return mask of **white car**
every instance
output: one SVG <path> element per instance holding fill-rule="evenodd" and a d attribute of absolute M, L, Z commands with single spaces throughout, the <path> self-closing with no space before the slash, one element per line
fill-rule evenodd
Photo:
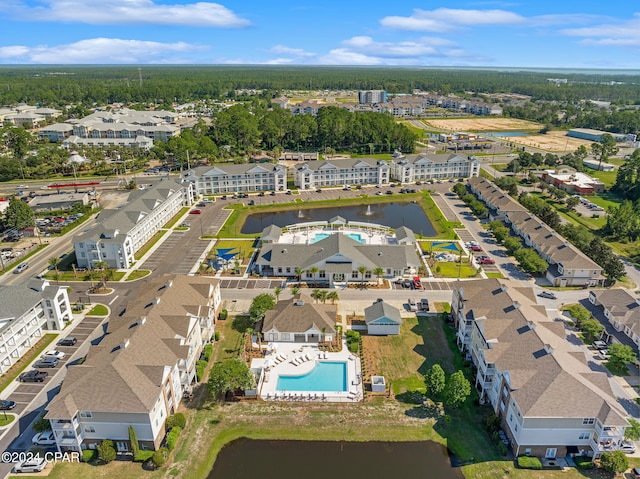
<path fill-rule="evenodd" d="M 636 447 L 634 443 L 630 441 L 623 441 L 620 446 L 619 450 L 627 454 L 634 454 L 636 451 Z"/>
<path fill-rule="evenodd" d="M 45 458 L 32 457 L 32 458 L 26 460 L 17 464 L 14 468 L 14 472 L 19 473 L 29 473 L 40 472 L 47 466 L 48 462 Z"/>
<path fill-rule="evenodd" d="M 56 350 L 50 350 L 46 352 L 41 356 L 43 359 L 52 357 L 55 358 L 60 359 L 58 360 L 63 359 L 66 355 L 64 352 Z"/>
<path fill-rule="evenodd" d="M 52 446 L 56 444 L 54 432 L 50 430 L 46 431 L 36 434 L 32 439 L 32 444 L 40 446 Z"/>

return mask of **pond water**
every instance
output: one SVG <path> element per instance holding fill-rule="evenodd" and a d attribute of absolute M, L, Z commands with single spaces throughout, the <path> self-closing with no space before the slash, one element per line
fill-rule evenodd
<path fill-rule="evenodd" d="M 343 442 L 321 441 L 276 441 L 254 440 L 242 438 L 228 444 L 220 452 L 207 479 L 223 479 L 259 477 L 263 479 L 318 479 L 349 478 L 388 479 L 396 477 L 446 479 L 463 479 L 461 470 L 452 467 L 445 446 L 432 442 Z"/>
<path fill-rule="evenodd" d="M 297 209 L 268 213 L 256 213 L 248 216 L 240 231 L 244 234 L 260 233 L 266 227 L 272 224 L 282 227 L 298 223 L 316 221 L 327 221 L 336 216 L 341 216 L 348 221 L 369 222 L 395 228 L 405 226 L 411 229 L 414 233 L 426 236 L 435 236 L 435 230 L 420 205 L 411 202 L 397 203 L 390 203 L 306 209 Z"/>
<path fill-rule="evenodd" d="M 531 134 L 526 132 L 518 131 L 504 131 L 500 132 L 484 132 L 481 134 L 485 136 L 498 137 L 518 137 L 531 136 Z"/>

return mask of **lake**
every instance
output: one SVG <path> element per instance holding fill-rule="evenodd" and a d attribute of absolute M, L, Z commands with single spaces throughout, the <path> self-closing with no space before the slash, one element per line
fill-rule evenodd
<path fill-rule="evenodd" d="M 378 479 L 405 478 L 462 479 L 463 475 L 459 469 L 451 467 L 445 446 L 432 442 L 357 442 L 253 440 L 242 438 L 227 444 L 219 453 L 208 479 L 225 479 L 258 477 L 262 479 L 331 479 L 354 478 Z"/>
<path fill-rule="evenodd" d="M 483 137 L 484 136 L 497 137 L 520 137 L 531 136 L 531 134 L 529 133 L 524 132 L 520 131 L 504 131 L 502 132 L 482 132 Z"/>
<path fill-rule="evenodd" d="M 405 226 L 411 229 L 414 233 L 426 236 L 436 236 L 435 230 L 420 205 L 410 202 L 396 202 L 366 205 L 356 205 L 337 207 L 298 209 L 268 213 L 257 213 L 249 215 L 242 227 L 241 233 L 246 234 L 260 233 L 266 227 L 272 224 L 282 227 L 298 223 L 316 221 L 327 221 L 336 216 L 341 216 L 348 221 L 369 222 L 395 228 Z"/>

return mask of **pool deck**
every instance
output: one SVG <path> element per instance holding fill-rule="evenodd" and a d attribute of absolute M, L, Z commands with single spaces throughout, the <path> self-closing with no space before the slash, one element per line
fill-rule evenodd
<path fill-rule="evenodd" d="M 343 230 L 341 231 L 327 230 L 319 228 L 315 230 L 311 229 L 306 231 L 299 231 L 283 233 L 278 243 L 295 244 L 315 244 L 318 240 L 315 235 L 328 235 L 341 233 L 347 235 L 351 234 L 358 235 L 362 244 L 377 245 L 398 244 L 396 238 L 392 235 L 384 234 L 371 230 Z"/>
<path fill-rule="evenodd" d="M 361 372 L 360 358 L 349 352 L 344 341 L 342 351 L 338 352 L 320 352 L 317 345 L 306 343 L 280 342 L 272 342 L 264 361 L 258 384 L 258 389 L 260 398 L 267 401 L 327 402 L 357 402 L 362 400 L 364 396 Z M 277 391 L 278 376 L 283 375 L 297 376 L 306 374 L 313 370 L 318 361 L 327 362 L 345 362 L 347 366 L 347 385 L 348 391 L 343 392 L 327 391 Z M 312 359 L 297 363 L 293 359 L 308 356 Z M 277 357 L 286 357 L 281 361 L 276 361 Z"/>

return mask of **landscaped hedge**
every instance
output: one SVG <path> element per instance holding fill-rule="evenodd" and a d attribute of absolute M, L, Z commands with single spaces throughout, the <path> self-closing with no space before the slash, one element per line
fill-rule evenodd
<path fill-rule="evenodd" d="M 201 360 L 197 360 L 199 361 L 196 361 L 195 369 L 196 373 L 196 378 L 198 382 L 202 380 L 204 373 L 204 371 L 207 365 L 207 361 Z"/>
<path fill-rule="evenodd" d="M 167 450 L 172 451 L 175 447 L 182 429 L 179 427 L 173 427 L 169 433 L 168 433 L 166 438 Z"/>
<path fill-rule="evenodd" d="M 167 418 L 165 426 L 167 430 L 171 430 L 175 427 L 184 428 L 186 424 L 186 416 L 182 413 L 179 412 L 172 415 Z"/>
<path fill-rule="evenodd" d="M 134 462 L 144 462 L 152 458 L 154 454 L 155 451 L 151 450 L 138 450 L 134 455 Z"/>
<path fill-rule="evenodd" d="M 93 449 L 87 449 L 82 451 L 82 462 L 90 462 L 96 459 L 98 454 L 97 450 Z"/>
<path fill-rule="evenodd" d="M 593 458 L 586 456 L 577 456 L 573 458 L 576 465 L 578 469 L 590 469 L 594 468 Z"/>
<path fill-rule="evenodd" d="M 213 348 L 212 344 L 206 344 L 203 349 L 203 354 L 204 360 L 208 362 L 212 354 L 212 350 Z"/>
<path fill-rule="evenodd" d="M 349 351 L 356 353 L 359 347 L 361 338 L 360 334 L 356 331 L 350 330 L 346 332 L 346 340 Z"/>
<path fill-rule="evenodd" d="M 542 470 L 542 464 L 539 458 L 535 457 L 525 456 L 519 456 L 517 459 L 517 463 L 519 468 L 523 469 Z"/>

